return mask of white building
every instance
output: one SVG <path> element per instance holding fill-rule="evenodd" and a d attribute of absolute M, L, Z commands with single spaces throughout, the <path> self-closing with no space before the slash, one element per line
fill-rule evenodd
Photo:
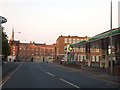
<path fill-rule="evenodd" d="M 14 61 L 16 58 L 16 56 L 8 56 L 7 59 L 8 62 L 14 62 Z"/>

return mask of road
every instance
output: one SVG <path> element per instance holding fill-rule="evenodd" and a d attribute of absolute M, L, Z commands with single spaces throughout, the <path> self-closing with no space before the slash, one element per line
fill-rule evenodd
<path fill-rule="evenodd" d="M 6 88 L 113 88 L 118 87 L 118 85 L 113 83 L 104 81 L 99 79 L 93 78 L 89 73 L 75 72 L 74 71 L 63 68 L 56 64 L 41 62 L 43 63 L 26 62 L 22 63 L 21 63 L 17 69 L 13 71 L 11 75 L 8 78 L 3 84 L 3 89 Z"/>

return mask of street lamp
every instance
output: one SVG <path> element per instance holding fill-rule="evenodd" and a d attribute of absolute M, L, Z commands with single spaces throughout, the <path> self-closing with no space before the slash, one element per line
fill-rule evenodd
<path fill-rule="evenodd" d="M 0 65 L 2 62 L 2 36 L 3 28 L 1 24 L 8 22 L 7 21 L 7 19 L 1 16 L 0 17 Z"/>
<path fill-rule="evenodd" d="M 113 55 L 112 50 L 113 52 L 112 48 L 113 44 L 112 39 L 112 0 L 111 0 L 110 5 L 111 5 L 110 8 L 110 38 L 109 36 L 110 40 L 110 72 L 112 76 L 113 74 L 113 58 L 111 57 L 113 57 L 112 53 Z"/>

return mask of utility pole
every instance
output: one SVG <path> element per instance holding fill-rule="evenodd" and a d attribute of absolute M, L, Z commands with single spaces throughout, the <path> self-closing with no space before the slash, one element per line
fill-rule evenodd
<path fill-rule="evenodd" d="M 4 28 L 3 27 L 1 24 L 8 22 L 7 21 L 7 19 L 1 16 L 0 15 L 0 64 L 2 64 L 2 55 L 3 57 L 2 52 L 2 33 Z M 2 71 L 2 70 L 1 69 L 1 71 Z"/>
<path fill-rule="evenodd" d="M 12 30 L 12 39 L 11 37 L 12 43 L 12 60 L 11 60 L 12 62 L 14 58 L 13 57 L 13 51 L 14 39 L 14 27 Z"/>
<path fill-rule="evenodd" d="M 111 0 L 110 5 L 110 72 L 112 76 L 113 74 L 113 57 L 112 59 L 113 55 L 113 51 L 112 53 L 113 50 L 112 49 L 113 45 L 112 40 L 112 0 Z"/>

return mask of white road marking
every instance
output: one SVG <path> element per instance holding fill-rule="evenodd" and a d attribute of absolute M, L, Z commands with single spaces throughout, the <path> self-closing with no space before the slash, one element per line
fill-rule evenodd
<path fill-rule="evenodd" d="M 55 75 L 49 72 L 45 72 L 48 74 L 52 76 L 56 76 Z"/>
<path fill-rule="evenodd" d="M 80 87 L 69 82 L 61 78 L 58 78 L 64 82 L 69 84 L 77 88 L 81 88 Z"/>
<path fill-rule="evenodd" d="M 22 64 L 21 64 L 13 71 L 5 78 L 0 86 L 1 87 L 12 77 L 15 72 L 19 69 Z"/>

